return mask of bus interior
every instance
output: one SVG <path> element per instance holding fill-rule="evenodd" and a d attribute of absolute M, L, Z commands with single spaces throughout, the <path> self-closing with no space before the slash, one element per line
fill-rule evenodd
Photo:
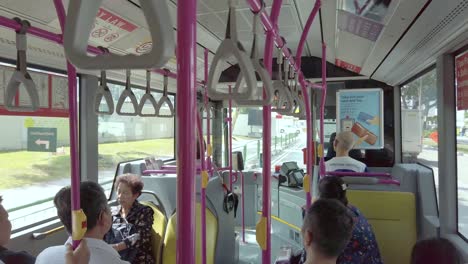
<path fill-rule="evenodd" d="M 318 195 L 318 180 L 327 175 L 341 175 L 349 185 L 348 200 L 361 210 L 373 227 L 385 264 L 410 263 L 411 251 L 416 241 L 434 237 L 447 237 L 457 248 L 468 264 L 468 164 L 468 111 L 464 97 L 468 74 L 468 0 L 152 0 L 15 0 L 0 0 L 0 194 L 12 224 L 12 234 L 7 248 L 36 255 L 47 247 L 63 244 L 69 236 L 58 218 L 53 201 L 55 192 L 70 184 L 75 193 L 81 181 L 94 181 L 102 186 L 111 205 L 117 204 L 116 178 L 127 173 L 140 175 L 145 187 L 139 200 L 154 210 L 152 247 L 156 263 L 200 264 L 213 263 L 286 263 L 289 256 L 303 248 L 301 229 L 303 221 L 302 212 Z M 369 173 L 330 173 L 325 171 L 325 162 L 332 157 L 334 132 L 351 131 L 358 141 L 352 156 L 367 165 Z M 238 206 L 230 194 L 238 196 Z M 176 239 L 181 232 L 185 239 Z"/>

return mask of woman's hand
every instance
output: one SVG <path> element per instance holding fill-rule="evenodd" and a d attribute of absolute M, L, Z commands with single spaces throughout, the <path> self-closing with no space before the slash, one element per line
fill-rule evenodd
<path fill-rule="evenodd" d="M 90 255 L 89 248 L 88 248 L 86 240 L 83 239 L 75 250 L 73 250 L 71 244 L 67 244 L 66 247 L 66 252 L 65 256 L 66 264 L 88 264 L 90 260 Z"/>

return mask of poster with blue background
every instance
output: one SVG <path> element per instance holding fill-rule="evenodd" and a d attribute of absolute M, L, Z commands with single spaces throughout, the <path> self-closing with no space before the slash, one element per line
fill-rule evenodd
<path fill-rule="evenodd" d="M 383 90 L 379 88 L 374 88 L 372 89 L 348 89 L 338 91 L 336 99 L 337 101 L 337 117 L 336 121 L 337 125 L 337 132 L 346 131 L 351 131 L 355 137 L 355 149 L 382 149 L 384 145 L 383 134 Z"/>

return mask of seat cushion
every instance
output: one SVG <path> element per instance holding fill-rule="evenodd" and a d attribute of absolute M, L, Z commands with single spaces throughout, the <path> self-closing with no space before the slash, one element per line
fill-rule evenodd
<path fill-rule="evenodd" d="M 410 263 L 411 251 L 417 239 L 416 214 L 416 206 L 414 193 L 400 192 L 370 191 L 363 191 L 351 190 L 346 193 L 350 203 L 358 208 L 368 220 L 372 226 L 377 239 L 378 243 L 384 263 L 391 264 Z"/>

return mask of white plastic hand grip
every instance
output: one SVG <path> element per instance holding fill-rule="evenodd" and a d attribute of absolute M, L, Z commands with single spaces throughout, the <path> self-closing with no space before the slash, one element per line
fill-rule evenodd
<path fill-rule="evenodd" d="M 6 88 L 5 93 L 5 107 L 8 111 L 27 112 L 33 112 L 38 110 L 39 106 L 39 96 L 35 84 L 28 73 L 23 73 L 19 70 L 15 70 Z M 23 84 L 30 98 L 31 104 L 30 106 L 15 106 L 15 97 L 19 90 L 21 84 Z"/>
<path fill-rule="evenodd" d="M 127 78 L 125 88 L 121 95 L 120 96 L 117 105 L 116 111 L 119 115 L 126 116 L 134 116 L 138 115 L 138 103 L 136 98 L 134 94 L 131 89 L 130 76 L 130 72 L 131 71 L 127 70 Z M 123 112 L 122 109 L 125 102 L 125 101 L 128 97 L 129 98 L 133 107 L 134 112 Z"/>
<path fill-rule="evenodd" d="M 158 117 L 162 117 L 171 118 L 175 116 L 175 113 L 173 104 L 167 95 L 168 83 L 168 77 L 166 74 L 164 77 L 164 84 L 163 95 L 160 99 L 156 107 L 156 114 Z M 165 104 L 168 106 L 169 110 L 169 114 L 163 114 L 161 113 L 161 109 L 164 104 Z"/>
<path fill-rule="evenodd" d="M 95 94 L 94 101 L 94 105 L 95 113 L 97 114 L 101 114 L 112 115 L 114 112 L 114 103 L 112 95 L 107 85 L 105 73 L 105 71 L 101 71 L 101 82 Z M 108 109 L 107 111 L 100 108 L 101 104 L 102 98 L 104 98 L 107 105 Z"/>
<path fill-rule="evenodd" d="M 254 69 L 259 75 L 263 83 L 263 88 L 258 88 L 254 89 L 253 96 L 247 100 L 237 100 L 236 103 L 239 106 L 255 106 L 270 105 L 273 101 L 273 96 L 274 92 L 271 77 L 270 75 L 258 58 L 258 46 L 257 48 L 258 39 L 257 35 L 259 15 L 254 13 L 253 26 L 253 34 L 254 34 L 251 53 L 251 59 Z M 242 71 L 238 77 L 236 83 L 235 90 L 238 90 L 240 86 L 244 85 Z M 263 98 L 263 91 L 265 91 L 265 98 Z"/>
<path fill-rule="evenodd" d="M 274 95 L 274 91 L 273 84 L 271 80 L 270 75 L 263 66 L 257 61 L 253 61 L 254 69 L 258 73 L 260 77 L 263 82 L 263 87 L 260 87 L 254 90 L 253 96 L 247 100 L 236 100 L 236 104 L 239 106 L 260 106 L 269 105 L 273 103 Z M 235 87 L 244 85 L 242 73 L 238 77 Z M 266 95 L 265 100 L 263 97 L 263 92 L 264 90 Z"/>
<path fill-rule="evenodd" d="M 89 37 L 97 14 L 103 0 L 70 0 L 68 10 L 64 36 L 64 46 L 67 59 L 78 68 L 94 70 L 99 69 L 138 69 L 159 68 L 165 65 L 174 54 L 175 40 L 167 0 L 148 0 L 140 1 L 141 8 L 148 24 L 153 46 L 150 52 L 140 56 L 131 54 L 123 55 L 107 54 L 94 56 L 87 56 L 87 50 Z"/>
<path fill-rule="evenodd" d="M 228 19 L 226 37 L 219 46 L 213 59 L 208 78 L 207 89 L 209 97 L 214 100 L 227 100 L 231 99 L 236 100 L 246 100 L 252 97 L 255 89 L 257 88 L 255 70 L 250 59 L 242 45 L 237 39 L 236 12 L 234 7 L 230 5 Z M 240 74 L 245 78 L 246 89 L 242 91 L 238 90 L 244 87 L 236 87 L 231 93 L 227 92 L 222 92 L 217 89 L 218 82 L 223 70 L 221 62 L 226 62 L 230 57 L 234 57 L 238 62 L 240 70 Z"/>
<path fill-rule="evenodd" d="M 287 88 L 281 80 L 278 80 L 274 82 L 275 92 L 278 96 L 277 101 L 276 108 L 272 108 L 272 111 L 281 114 L 287 115 L 292 113 L 293 109 L 293 99 L 290 91 L 288 87 Z"/>
<path fill-rule="evenodd" d="M 157 106 L 158 104 L 154 97 L 151 93 L 151 81 L 150 76 L 151 78 L 151 72 L 147 70 L 147 82 L 146 91 L 145 93 L 140 100 L 140 102 L 138 106 L 138 114 L 143 117 L 156 117 L 157 115 Z M 151 104 L 154 111 L 153 113 L 149 113 L 147 114 L 143 113 L 143 108 L 148 100 Z"/>

